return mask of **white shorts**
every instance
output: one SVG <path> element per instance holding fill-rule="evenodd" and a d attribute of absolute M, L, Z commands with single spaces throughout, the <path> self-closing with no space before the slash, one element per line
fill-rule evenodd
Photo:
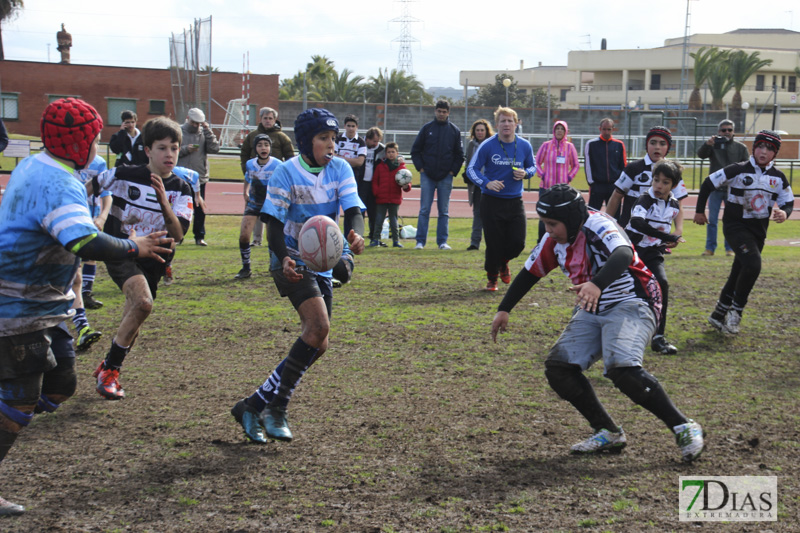
<path fill-rule="evenodd" d="M 612 368 L 642 366 L 644 352 L 656 329 L 656 320 L 653 312 L 646 302 L 638 299 L 633 299 L 620 303 L 601 313 L 595 314 L 580 310 L 576 312 L 559 338 L 548 354 L 548 360 L 578 365 L 585 371 L 602 357 L 604 364 L 604 375 Z"/>

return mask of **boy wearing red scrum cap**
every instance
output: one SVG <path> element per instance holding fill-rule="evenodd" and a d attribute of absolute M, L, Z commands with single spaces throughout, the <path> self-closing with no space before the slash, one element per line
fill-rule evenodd
<path fill-rule="evenodd" d="M 617 221 L 623 228 L 628 224 L 633 206 L 642 194 L 646 194 L 652 183 L 652 166 L 666 157 L 671 147 L 672 139 L 669 129 L 662 126 L 654 126 L 649 131 L 646 137 L 646 156 L 627 165 L 618 179 L 615 183 L 615 189 L 606 206 L 606 213 L 615 214 L 623 199 L 622 208 Z M 672 192 L 676 200 L 680 203 L 689 194 L 682 179 Z M 679 219 L 682 223 L 682 212 L 679 212 Z"/>
<path fill-rule="evenodd" d="M 171 239 L 163 238 L 165 231 L 128 239 L 118 239 L 99 231 L 94 225 L 88 208 L 86 191 L 76 173 L 94 159 L 103 122 L 96 110 L 83 100 L 68 98 L 54 101 L 46 108 L 40 123 L 44 152 L 23 159 L 12 173 L 0 212 L 0 311 L 0 462 L 5 457 L 22 429 L 29 424 L 35 412 L 52 411 L 74 394 L 77 380 L 74 367 L 75 359 L 71 337 L 64 324 L 75 296 L 70 286 L 82 259 L 111 260 L 133 257 L 158 258 L 158 253 L 168 252 Z M 22 514 L 25 508 L 0 498 L 0 515 Z"/>
<path fill-rule="evenodd" d="M 177 123 L 163 116 L 146 121 L 144 128 L 145 152 L 149 159 L 148 165 L 120 166 L 97 175 L 87 187 L 92 191 L 110 190 L 113 196 L 112 208 L 104 227 L 105 232 L 123 238 L 133 234 L 145 234 L 165 231 L 176 243 L 181 241 L 189 227 L 193 211 L 193 194 L 189 184 L 174 174 L 181 143 L 181 128 Z M 126 296 L 122 320 L 104 361 L 100 363 L 94 374 L 97 379 L 96 391 L 108 400 L 120 400 L 126 395 L 119 382 L 119 375 L 123 362 L 151 311 L 159 283 L 166 273 L 165 261 L 171 261 L 173 253 L 172 249 L 157 260 L 146 258 L 129 258 L 105 262 L 109 275 Z"/>
<path fill-rule="evenodd" d="M 721 186 L 727 186 L 723 219 L 723 232 L 735 255 L 729 276 L 721 292 L 715 308 L 708 320 L 713 327 L 725 333 L 738 334 L 743 310 L 748 300 L 749 295 L 761 271 L 761 254 L 770 220 L 781 224 L 789 217 L 793 209 L 793 192 L 785 175 L 773 165 L 781 144 L 780 135 L 774 131 L 762 130 L 757 134 L 753 143 L 753 153 L 747 161 L 730 165 L 713 173 L 704 180 L 699 193 L 694 220 L 696 224 L 703 225 L 708 223 L 705 209 L 708 198 L 712 191 Z"/>

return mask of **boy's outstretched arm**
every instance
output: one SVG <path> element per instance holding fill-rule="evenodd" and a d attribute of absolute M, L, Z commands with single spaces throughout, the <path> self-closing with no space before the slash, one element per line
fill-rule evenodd
<path fill-rule="evenodd" d="M 541 279 L 523 268 L 515 278 L 505 295 L 499 306 L 496 314 L 492 323 L 491 334 L 492 339 L 495 343 L 497 339 L 497 334 L 505 331 L 509 318 L 509 313 L 528 291 Z"/>
<path fill-rule="evenodd" d="M 120 239 L 101 232 L 89 236 L 76 239 L 67 244 L 66 249 L 84 260 L 111 261 L 120 261 L 132 258 L 151 258 L 163 263 L 164 259 L 159 254 L 167 254 L 171 253 L 170 245 L 175 241 L 167 236 L 165 230 L 141 237 L 136 237 L 134 232 L 130 239 Z"/>

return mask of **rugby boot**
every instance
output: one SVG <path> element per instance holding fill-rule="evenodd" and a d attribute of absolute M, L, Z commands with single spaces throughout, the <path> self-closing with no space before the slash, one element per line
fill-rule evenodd
<path fill-rule="evenodd" d="M 174 280 L 173 275 L 172 269 L 171 265 L 165 268 L 165 275 L 164 273 L 163 279 L 164 285 L 168 286 L 172 284 Z"/>
<path fill-rule="evenodd" d="M 722 331 L 726 333 L 733 334 L 738 334 L 740 330 L 740 324 L 742 316 L 740 312 L 731 308 L 726 315 L 724 324 L 722 327 Z"/>
<path fill-rule="evenodd" d="M 651 344 L 651 348 L 654 352 L 665 355 L 673 355 L 677 354 L 677 348 L 673 345 L 669 343 L 663 335 L 658 335 L 653 338 Z"/>
<path fill-rule="evenodd" d="M 111 369 L 106 369 L 102 361 L 92 376 L 98 379 L 96 389 L 99 394 L 109 400 L 119 400 L 124 399 L 125 393 L 119 382 L 119 370 Z"/>
<path fill-rule="evenodd" d="M 75 342 L 75 347 L 76 351 L 81 352 L 88 350 L 93 344 L 99 340 L 102 335 L 102 333 L 95 330 L 88 325 L 86 325 L 79 331 L 77 340 Z"/>
<path fill-rule="evenodd" d="M 236 403 L 234 407 L 231 409 L 231 413 L 244 430 L 245 435 L 250 441 L 263 444 L 268 442 L 259 414 L 254 408 L 247 404 L 244 399 Z"/>
<path fill-rule="evenodd" d="M 498 290 L 497 281 L 496 279 L 493 280 L 489 279 L 485 288 L 486 291 L 495 292 Z"/>
<path fill-rule="evenodd" d="M 10 502 L 1 497 L 0 498 L 0 516 L 13 516 L 22 515 L 25 511 L 24 507 L 20 505 Z"/>
<path fill-rule="evenodd" d="M 286 409 L 279 407 L 271 407 L 267 409 L 264 419 L 264 425 L 268 437 L 273 439 L 287 442 L 291 442 L 293 437 L 286 418 Z"/>
<path fill-rule="evenodd" d="M 236 275 L 234 279 L 246 279 L 251 277 L 251 270 L 248 265 L 247 267 L 242 267 L 238 273 Z"/>
<path fill-rule="evenodd" d="M 723 327 L 726 319 L 728 308 L 723 308 L 718 301 L 714 310 L 708 319 L 709 324 L 719 331 L 723 331 Z"/>
<path fill-rule="evenodd" d="M 509 284 L 511 281 L 511 277 L 510 270 L 508 265 L 508 261 L 506 261 L 502 267 L 500 271 L 500 277 L 501 281 L 505 284 Z"/>
<path fill-rule="evenodd" d="M 84 308 L 94 310 L 102 308 L 104 304 L 100 301 L 94 298 L 92 291 L 85 291 L 81 293 L 84 304 Z"/>
<path fill-rule="evenodd" d="M 704 449 L 704 432 L 701 425 L 690 419 L 685 423 L 672 428 L 675 435 L 677 443 L 681 450 L 683 462 L 691 462 L 699 457 Z"/>
<path fill-rule="evenodd" d="M 570 453 L 575 454 L 590 454 L 604 452 L 608 452 L 614 454 L 620 453 L 627 444 L 625 434 L 621 427 L 618 432 L 613 432 L 606 429 L 602 429 L 597 433 L 585 440 L 572 446 Z"/>

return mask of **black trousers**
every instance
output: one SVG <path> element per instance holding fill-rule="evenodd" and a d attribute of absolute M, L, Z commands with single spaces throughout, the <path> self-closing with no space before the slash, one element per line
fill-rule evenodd
<path fill-rule="evenodd" d="M 199 206 L 195 205 L 194 207 L 193 232 L 195 240 L 200 240 L 205 238 L 205 222 L 206 214 Z M 202 198 L 205 199 L 206 183 L 201 184 L 199 193 Z"/>
<path fill-rule="evenodd" d="M 527 223 L 524 205 L 522 197 L 509 199 L 499 198 L 483 193 L 481 197 L 480 211 L 486 247 L 484 267 L 490 279 L 496 279 L 503 265 L 508 261 L 517 257 L 523 251 L 525 244 Z"/>
<path fill-rule="evenodd" d="M 760 274 L 761 268 L 761 252 L 764 246 L 765 238 L 755 234 L 744 225 L 723 220 L 723 234 L 735 253 L 729 276 L 720 294 L 719 300 L 724 306 L 733 304 L 742 310 L 747 303 L 750 294 Z"/>
<path fill-rule="evenodd" d="M 615 189 L 614 183 L 594 183 L 590 185 L 590 192 L 588 206 L 600 211 L 604 203 L 607 205 Z M 609 214 L 615 218 L 617 218 L 619 211 L 616 213 L 611 213 Z"/>
<path fill-rule="evenodd" d="M 664 335 L 668 308 L 669 292 L 669 284 L 664 265 L 664 257 L 661 251 L 656 247 L 646 247 L 642 248 L 637 246 L 636 251 L 640 258 L 654 275 L 661 288 L 662 294 L 662 307 L 661 318 L 655 335 Z"/>

